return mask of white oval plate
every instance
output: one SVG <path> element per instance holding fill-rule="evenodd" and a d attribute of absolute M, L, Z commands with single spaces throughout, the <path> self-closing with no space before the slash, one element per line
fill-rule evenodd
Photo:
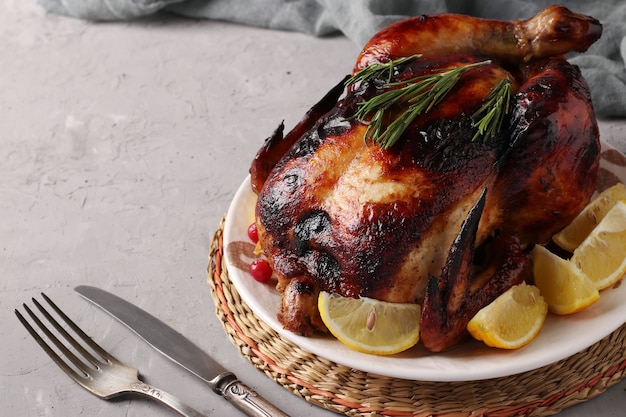
<path fill-rule="evenodd" d="M 419 344 L 413 348 L 400 354 L 389 356 L 378 356 L 361 353 L 351 350 L 331 336 L 302 337 L 283 329 L 276 316 L 280 303 L 280 295 L 271 284 L 259 284 L 250 276 L 246 267 L 250 262 L 252 244 L 247 235 L 247 228 L 253 222 L 256 196 L 251 190 L 249 176 L 239 188 L 227 213 L 224 229 L 225 258 L 230 278 L 242 298 L 259 319 L 266 323 L 285 339 L 314 354 L 348 367 L 385 376 L 412 380 L 433 381 L 469 381 L 507 376 L 536 369 L 569 357 L 587 348 L 610 334 L 626 322 L 626 284 L 602 291 L 600 300 L 582 312 L 567 316 L 549 315 L 541 332 L 535 341 L 521 349 L 510 351 L 490 348 L 479 342 L 468 340 L 448 351 L 436 354 L 429 352 Z M 626 182 L 626 158 L 604 142 L 599 181 L 610 181 L 616 177 L 622 182 Z"/>

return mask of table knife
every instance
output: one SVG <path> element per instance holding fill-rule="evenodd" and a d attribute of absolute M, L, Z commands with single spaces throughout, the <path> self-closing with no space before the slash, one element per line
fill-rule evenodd
<path fill-rule="evenodd" d="M 98 306 L 128 327 L 159 352 L 206 382 L 211 387 L 213 391 L 222 396 L 248 416 L 257 417 L 289 417 L 280 410 L 239 380 L 234 373 L 228 371 L 189 340 L 177 331 L 140 308 L 121 298 L 104 290 L 88 286 L 77 286 L 74 290 L 91 302 Z"/>

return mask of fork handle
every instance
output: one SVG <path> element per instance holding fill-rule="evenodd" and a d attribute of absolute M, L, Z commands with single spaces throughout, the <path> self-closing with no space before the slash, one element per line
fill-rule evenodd
<path fill-rule="evenodd" d="M 178 398 L 173 395 L 166 392 L 143 382 L 139 381 L 131 386 L 131 391 L 150 398 L 167 406 L 181 415 L 187 417 L 207 417 L 206 415 L 201 413 L 184 403 Z"/>

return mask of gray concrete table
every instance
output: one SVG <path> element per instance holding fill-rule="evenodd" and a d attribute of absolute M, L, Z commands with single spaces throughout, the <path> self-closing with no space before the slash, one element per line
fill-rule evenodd
<path fill-rule="evenodd" d="M 54 365 L 14 318 L 13 309 L 44 290 L 96 339 L 122 359 L 139 367 L 148 382 L 175 393 L 195 407 L 211 415 L 239 415 L 191 374 L 168 362 L 122 326 L 74 294 L 74 285 L 89 284 L 109 289 L 158 315 L 292 416 L 334 416 L 288 393 L 249 364 L 230 343 L 216 318 L 205 272 L 209 242 L 235 191 L 248 172 L 249 162 L 266 136 L 283 120 L 291 127 L 316 100 L 350 69 L 359 48 L 343 37 L 319 39 L 301 34 L 258 29 L 222 23 L 159 17 L 132 23 L 92 23 L 46 14 L 33 2 L 1 0 L 0 27 L 0 253 L 2 277 L 0 284 L 0 414 L 4 416 L 171 416 L 168 410 L 143 399 L 100 401 L 76 385 Z M 599 397 L 558 414 L 562 417 L 623 416 L 626 409 L 625 380 Z M 625 150 L 626 122 L 602 121 L 603 138 Z"/>

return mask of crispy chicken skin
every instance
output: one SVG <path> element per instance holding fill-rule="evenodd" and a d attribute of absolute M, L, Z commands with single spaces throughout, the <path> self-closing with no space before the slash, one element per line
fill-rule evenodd
<path fill-rule="evenodd" d="M 369 64 L 420 54 L 419 58 L 396 67 L 392 80 L 401 81 L 438 70 L 489 60 L 487 64 L 465 72 L 445 100 L 412 122 L 396 145 L 387 149 L 363 139 L 368 126 L 354 118 L 358 104 L 392 87 L 383 86 L 385 80 L 370 80 L 345 90 L 343 80 L 315 105 L 292 131 L 284 136 L 282 126 L 266 141 L 251 166 L 252 189 L 258 194 L 256 213 L 259 241 L 284 294 L 278 320 L 289 330 L 305 335 L 324 328 L 313 301 L 321 289 L 350 297 L 366 296 L 386 301 L 423 303 L 422 338 L 427 348 L 438 352 L 461 340 L 470 317 L 507 288 L 524 279 L 530 267 L 526 247 L 547 239 L 574 218 L 593 194 L 599 154 L 598 130 L 587 86 L 579 71 L 560 55 L 572 50 L 584 51 L 600 36 L 601 26 L 596 20 L 575 14 L 562 7 L 552 6 L 526 21 L 508 23 L 456 15 L 421 16 L 398 22 L 374 36 L 357 59 L 355 73 Z M 484 140 L 473 140 L 475 128 L 471 117 L 482 105 L 490 90 L 504 77 L 513 80 L 510 110 L 498 135 Z M 475 253 L 488 250 L 494 254 L 477 274 Z"/>

